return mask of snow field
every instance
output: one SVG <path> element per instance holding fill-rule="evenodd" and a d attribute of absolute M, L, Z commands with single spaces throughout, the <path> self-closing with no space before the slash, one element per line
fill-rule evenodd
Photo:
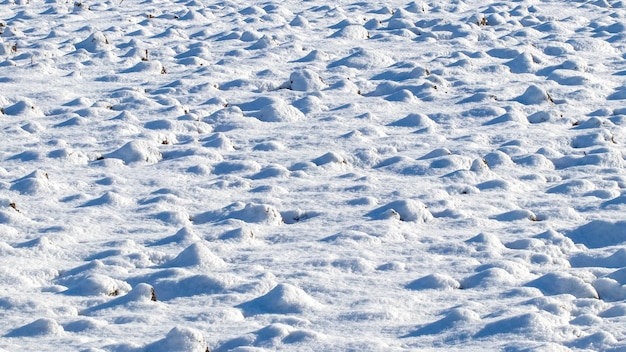
<path fill-rule="evenodd" d="M 510 1 L 376 2 L 271 1 L 250 3 L 197 1 L 7 1 L 0 2 L 0 129 L 4 143 L 0 151 L 0 301 L 2 320 L 0 350 L 155 351 L 370 350 L 620 350 L 626 348 L 624 331 L 626 263 L 624 126 L 626 122 L 625 5 L 620 1 Z"/>

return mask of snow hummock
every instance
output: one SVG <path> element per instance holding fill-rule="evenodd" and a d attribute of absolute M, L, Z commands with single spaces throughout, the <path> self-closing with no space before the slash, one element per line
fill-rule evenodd
<path fill-rule="evenodd" d="M 386 219 L 393 218 L 401 221 L 418 222 L 426 222 L 432 220 L 433 216 L 424 204 L 416 200 L 408 199 L 406 200 L 400 200 L 391 202 L 368 213 L 368 216 L 374 219 Z"/>
<path fill-rule="evenodd" d="M 118 149 L 102 156 L 105 158 L 121 159 L 124 163 L 129 164 L 141 162 L 150 163 L 156 163 L 162 158 L 162 154 L 155 146 L 148 142 L 143 140 L 135 140 L 127 143 Z"/>
<path fill-rule="evenodd" d="M 321 304 L 317 302 L 304 291 L 298 287 L 288 284 L 279 284 L 264 295 L 239 305 L 246 315 L 261 314 L 287 314 L 300 313 L 306 310 L 312 310 L 321 308 Z"/>

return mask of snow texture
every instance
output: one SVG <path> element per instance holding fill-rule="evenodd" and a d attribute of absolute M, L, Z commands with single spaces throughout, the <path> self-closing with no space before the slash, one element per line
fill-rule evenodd
<path fill-rule="evenodd" d="M 432 0 L 348 1 L 114 1 L 0 0 L 0 313 L 0 351 L 626 351 L 626 53 L 626 2 L 619 0 L 536 1 Z"/>

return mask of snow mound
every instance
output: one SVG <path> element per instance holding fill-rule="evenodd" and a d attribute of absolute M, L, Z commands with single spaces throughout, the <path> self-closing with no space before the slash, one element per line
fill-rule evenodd
<path fill-rule="evenodd" d="M 298 209 L 294 210 L 289 210 L 281 212 L 282 217 L 285 224 L 293 224 L 313 218 L 321 215 L 321 213 L 314 211 L 305 211 Z"/>
<path fill-rule="evenodd" d="M 264 295 L 239 305 L 237 307 L 243 310 L 245 315 L 268 314 L 300 314 L 306 311 L 319 309 L 321 305 L 300 288 L 289 284 L 279 284 L 270 291 Z"/>
<path fill-rule="evenodd" d="M 190 245 L 197 242 L 201 240 L 199 236 L 189 227 L 185 226 L 178 230 L 175 234 L 161 239 L 152 243 L 152 245 L 163 245 L 173 243 L 185 245 Z"/>
<path fill-rule="evenodd" d="M 513 165 L 513 162 L 510 156 L 501 151 L 498 150 L 493 152 L 486 154 L 483 159 L 486 163 L 488 167 L 492 169 L 496 168 L 505 167 Z"/>
<path fill-rule="evenodd" d="M 526 286 L 537 288 L 547 295 L 569 294 L 579 298 L 598 298 L 598 294 L 592 285 L 579 278 L 566 273 L 548 273 L 526 284 Z"/>
<path fill-rule="evenodd" d="M 612 307 L 602 311 L 597 316 L 604 318 L 621 317 L 626 316 L 626 304 L 623 303 L 619 303 L 612 306 Z"/>
<path fill-rule="evenodd" d="M 213 173 L 217 175 L 229 175 L 237 173 L 255 173 L 261 170 L 261 166 L 255 161 L 251 160 L 238 160 L 234 161 L 224 161 L 219 163 L 215 165 L 213 169 Z"/>
<path fill-rule="evenodd" d="M 16 38 L 21 38 L 25 37 L 25 33 L 18 29 L 13 26 L 3 26 L 4 30 L 0 33 L 0 37 L 13 39 Z"/>
<path fill-rule="evenodd" d="M 156 301 L 156 295 L 153 287 L 145 283 L 141 283 L 132 288 L 132 290 L 128 294 L 117 299 L 112 302 L 119 301 L 115 303 L 142 302 L 152 302 Z"/>
<path fill-rule="evenodd" d="M 430 289 L 441 290 L 451 290 L 460 288 L 461 284 L 456 280 L 449 276 L 444 274 L 434 273 L 413 281 L 406 285 L 406 289 L 417 290 L 426 290 Z"/>
<path fill-rule="evenodd" d="M 73 321 L 72 321 L 63 325 L 64 330 L 68 332 L 72 332 L 76 333 L 78 332 L 93 331 L 100 331 L 104 328 L 106 328 L 107 323 L 102 321 L 91 318 L 85 318 Z"/>
<path fill-rule="evenodd" d="M 369 39 L 370 35 L 367 29 L 361 25 L 349 25 L 340 29 L 331 35 L 330 38 L 337 38 L 354 40 L 358 40 Z"/>
<path fill-rule="evenodd" d="M 223 293 L 228 286 L 228 282 L 218 277 L 213 277 L 200 274 L 183 278 L 165 279 L 161 279 L 154 283 L 155 291 L 159 293 L 158 299 L 162 301 L 167 301 L 181 297 L 188 297 L 200 295 Z"/>
<path fill-rule="evenodd" d="M 480 251 L 484 251 L 492 253 L 498 253 L 507 248 L 502 244 L 499 238 L 495 235 L 490 233 L 479 233 L 479 234 L 465 241 L 465 243 L 472 246 Z"/>
<path fill-rule="evenodd" d="M 255 236 L 255 232 L 253 228 L 241 227 L 231 230 L 227 231 L 219 236 L 218 238 L 223 241 L 234 242 L 234 243 L 239 242 L 249 243 L 254 240 Z"/>
<path fill-rule="evenodd" d="M 223 260 L 211 252 L 208 247 L 201 242 L 197 242 L 189 246 L 180 253 L 177 257 L 166 263 L 163 267 L 195 267 L 218 268 L 223 267 L 227 264 Z"/>
<path fill-rule="evenodd" d="M 431 128 L 436 127 L 437 124 L 431 119 L 427 115 L 418 113 L 411 113 L 405 117 L 389 124 L 387 126 L 407 127 L 418 128 Z"/>
<path fill-rule="evenodd" d="M 175 327 L 167 333 L 166 337 L 162 339 L 145 346 L 144 351 L 147 352 L 171 352 L 175 351 L 196 352 L 205 352 L 209 350 L 204 335 L 199 331 L 191 328 L 181 327 Z"/>
<path fill-rule="evenodd" d="M 129 292 L 125 295 L 104 303 L 90 307 L 82 311 L 81 314 L 88 315 L 100 311 L 121 306 L 126 306 L 140 304 L 152 304 L 158 300 L 154 289 L 151 285 L 144 283 L 139 283 Z"/>
<path fill-rule="evenodd" d="M 534 312 L 524 314 L 502 319 L 485 325 L 482 329 L 475 334 L 475 338 L 482 338 L 502 334 L 513 334 L 539 338 L 553 335 L 555 332 L 555 327 L 553 323 L 539 313 Z"/>
<path fill-rule="evenodd" d="M 74 45 L 76 49 L 83 49 L 89 52 L 94 53 L 113 49 L 105 35 L 101 31 L 96 31 L 88 36 L 87 38 L 80 42 Z"/>
<path fill-rule="evenodd" d="M 326 61 L 330 59 L 330 55 L 322 51 L 318 50 L 313 50 L 300 59 L 293 61 L 296 62 L 309 62 Z"/>
<path fill-rule="evenodd" d="M 466 289 L 472 288 L 491 289 L 494 287 L 505 287 L 514 285 L 516 282 L 515 278 L 505 270 L 500 268 L 489 268 L 461 280 L 461 288 Z"/>
<path fill-rule="evenodd" d="M 219 211 L 210 211 L 199 214 L 193 218 L 192 222 L 199 224 L 223 221 L 229 219 L 234 219 L 243 221 L 248 223 L 252 223 L 268 225 L 278 225 L 283 224 L 283 220 L 281 214 L 274 206 L 264 204 L 236 202 Z"/>
<path fill-rule="evenodd" d="M 276 40 L 266 35 L 260 38 L 260 39 L 250 46 L 245 49 L 252 50 L 258 50 L 271 48 L 277 46 L 277 44 Z"/>
<path fill-rule="evenodd" d="M 261 108 L 256 116 L 258 120 L 265 122 L 292 122 L 304 120 L 306 118 L 304 114 L 294 106 L 290 105 L 283 101 L 277 101 Z"/>
<path fill-rule="evenodd" d="M 347 164 L 347 162 L 344 157 L 339 154 L 335 152 L 329 152 L 319 157 L 312 160 L 313 163 L 318 166 L 321 166 L 329 164 Z"/>
<path fill-rule="evenodd" d="M 227 341 L 216 350 L 221 351 L 256 351 L 277 350 L 285 348 L 284 344 L 291 344 L 306 343 L 309 345 L 319 343 L 319 339 L 322 337 L 319 333 L 306 329 L 295 328 L 284 323 L 273 323 L 256 331 Z"/>
<path fill-rule="evenodd" d="M 549 94 L 544 90 L 535 85 L 530 85 L 521 96 L 517 97 L 515 100 L 525 105 L 533 105 L 540 104 L 548 102 L 553 102 L 553 101 Z"/>
<path fill-rule="evenodd" d="M 127 69 L 121 72 L 126 73 L 134 73 L 155 74 L 165 74 L 166 70 L 162 63 L 157 60 L 152 61 L 142 61 Z"/>
<path fill-rule="evenodd" d="M 301 15 L 296 15 L 289 24 L 290 26 L 294 27 L 309 28 L 310 25 L 308 20 L 304 17 Z"/>
<path fill-rule="evenodd" d="M 488 121 L 483 124 L 485 126 L 508 123 L 513 124 L 519 124 L 523 125 L 528 124 L 528 120 L 525 114 L 516 110 L 512 110 L 501 115 Z"/>
<path fill-rule="evenodd" d="M 43 117 L 45 116 L 41 109 L 38 107 L 31 101 L 27 99 L 17 101 L 17 102 L 9 106 L 2 109 L 3 114 L 13 116 L 36 117 Z"/>
<path fill-rule="evenodd" d="M 582 195 L 595 189 L 595 185 L 591 182 L 587 180 L 581 180 L 576 179 L 572 180 L 569 180 L 558 185 L 550 188 L 545 193 L 559 194 L 576 195 Z"/>
<path fill-rule="evenodd" d="M 380 220 L 394 218 L 402 221 L 423 223 L 432 220 L 434 217 L 423 203 L 416 200 L 409 199 L 405 200 L 399 200 L 391 202 L 368 213 L 367 216 L 375 220 Z"/>
<path fill-rule="evenodd" d="M 566 236 L 576 243 L 582 244 L 589 248 L 599 248 L 617 245 L 626 242 L 626 221 L 620 221 L 614 222 L 603 220 L 593 220 L 593 221 L 574 229 L 566 234 Z"/>
<path fill-rule="evenodd" d="M 589 254 L 585 252 L 581 253 L 575 255 L 570 258 L 570 264 L 574 267 L 595 267 L 614 268 L 618 268 L 623 267 L 626 263 L 626 249 L 622 248 L 618 248 L 613 254 L 606 256 L 595 254 Z"/>
<path fill-rule="evenodd" d="M 419 101 L 419 100 L 410 90 L 406 89 L 401 89 L 383 98 L 386 100 L 392 102 L 396 102 L 415 103 Z"/>
<path fill-rule="evenodd" d="M 271 225 L 279 225 L 283 223 L 283 219 L 281 213 L 274 207 L 270 205 L 249 203 L 244 206 L 243 209 L 235 210 L 229 213 L 228 217 L 241 220 L 250 223 L 255 223 Z"/>
<path fill-rule="evenodd" d="M 26 176 L 16 180 L 12 182 L 12 185 L 10 186 L 10 190 L 15 191 L 21 193 L 19 194 L 31 195 L 48 192 L 52 190 L 52 185 L 49 179 L 48 173 L 38 170 Z"/>
<path fill-rule="evenodd" d="M 11 331 L 5 336 L 8 337 L 21 337 L 44 336 L 56 336 L 61 335 L 64 331 L 62 326 L 58 324 L 55 320 L 48 318 L 42 318 L 35 321 Z"/>
<path fill-rule="evenodd" d="M 479 322 L 480 318 L 479 314 L 471 310 L 463 308 L 455 308 L 444 317 L 441 319 L 423 326 L 417 330 L 407 335 L 409 337 L 439 334 L 445 331 L 462 329 L 464 327 L 468 327 Z"/>
<path fill-rule="evenodd" d="M 83 204 L 82 207 L 100 206 L 123 207 L 132 204 L 132 200 L 113 192 L 108 191 L 100 197 L 89 201 Z"/>
<path fill-rule="evenodd" d="M 532 211 L 524 209 L 516 209 L 518 210 L 513 210 L 491 217 L 493 219 L 504 222 L 509 222 L 521 220 L 526 220 L 537 221 L 538 219 L 536 215 Z"/>
<path fill-rule="evenodd" d="M 256 180 L 268 178 L 288 178 L 290 174 L 290 171 L 282 165 L 269 165 L 264 167 L 256 174 L 250 177 Z"/>
<path fill-rule="evenodd" d="M 510 68 L 511 72 L 516 74 L 523 73 L 532 73 L 536 71 L 538 66 L 536 62 L 534 57 L 528 52 L 524 52 L 514 59 L 510 61 L 505 64 Z"/>
<path fill-rule="evenodd" d="M 615 280 L 622 285 L 626 285 L 626 267 L 625 267 L 611 273 L 606 276 L 611 279 Z"/>
<path fill-rule="evenodd" d="M 363 48 L 358 48 L 353 50 L 354 52 L 348 56 L 333 62 L 328 65 L 329 68 L 344 66 L 346 67 L 365 70 L 380 67 L 386 67 L 392 64 L 393 60 L 388 56 L 375 51 L 368 50 Z"/>
<path fill-rule="evenodd" d="M 326 83 L 322 79 L 318 74 L 309 69 L 302 69 L 291 73 L 288 83 L 287 81 L 283 86 L 286 88 L 296 91 L 301 91 L 305 92 L 310 91 L 319 91 L 327 87 Z"/>
<path fill-rule="evenodd" d="M 626 287 L 616 280 L 608 277 L 605 277 L 594 280 L 591 285 L 596 289 L 600 299 L 604 301 L 621 301 L 626 299 Z"/>
<path fill-rule="evenodd" d="M 551 122 L 556 121 L 561 117 L 559 113 L 556 111 L 538 111 L 534 113 L 533 113 L 527 117 L 528 122 L 532 124 L 537 124 L 547 122 Z"/>
<path fill-rule="evenodd" d="M 162 154 L 156 147 L 144 140 L 135 140 L 127 143 L 118 149 L 110 153 L 103 155 L 104 158 L 112 158 L 122 160 L 125 164 L 142 163 L 154 164 L 162 159 Z"/>
<path fill-rule="evenodd" d="M 618 339 L 612 334 L 604 331 L 589 334 L 589 335 L 578 338 L 570 343 L 569 346 L 577 349 L 586 350 L 609 351 L 618 351 L 624 348 L 623 345 L 617 348 L 614 347 L 618 343 Z"/>
<path fill-rule="evenodd" d="M 263 142 L 258 144 L 254 146 L 253 150 L 258 151 L 270 152 L 275 151 L 281 151 L 286 149 L 285 145 L 279 142 L 275 141 L 270 141 L 268 142 Z"/>
<path fill-rule="evenodd" d="M 81 296 L 97 296 L 101 295 L 110 296 L 116 296 L 131 291 L 131 286 L 125 282 L 100 274 L 90 274 L 90 275 L 71 278 L 70 283 L 68 290 L 64 291 L 63 294 Z"/>
<path fill-rule="evenodd" d="M 235 150 L 233 142 L 222 132 L 218 132 L 204 139 L 203 140 L 205 147 L 213 148 L 230 151 Z"/>

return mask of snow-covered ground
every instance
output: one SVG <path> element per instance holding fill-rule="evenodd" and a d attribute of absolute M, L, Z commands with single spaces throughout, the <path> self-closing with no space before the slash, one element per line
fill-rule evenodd
<path fill-rule="evenodd" d="M 423 1 L 335 1 L 85 0 L 1 0 L 0 15 L 0 350 L 13 351 L 302 351 L 505 350 L 509 351 L 626 350 L 626 53 L 626 2 L 613 0 Z"/>

